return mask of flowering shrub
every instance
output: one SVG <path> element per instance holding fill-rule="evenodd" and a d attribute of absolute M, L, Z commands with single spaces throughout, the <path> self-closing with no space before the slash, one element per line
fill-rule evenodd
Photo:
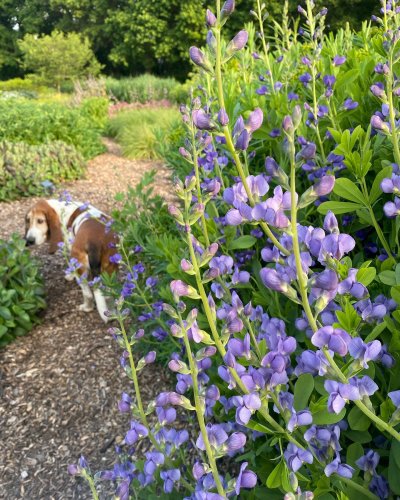
<path fill-rule="evenodd" d="M 253 26 L 240 32 L 226 45 L 220 33 L 234 10 L 234 0 L 228 0 L 221 6 L 217 0 L 215 12 L 206 11 L 208 30 L 206 49 L 190 48 L 190 59 L 201 68 L 198 94 L 180 110 L 188 133 L 180 151 L 192 170 L 186 178 L 175 181 L 179 202 L 168 208 L 180 231 L 180 270 L 167 265 L 171 294 L 163 293 L 164 304 L 157 311 L 169 327 L 164 334 L 179 344 L 168 364 L 178 383 L 145 406 L 141 397 L 138 372 L 156 359 L 152 350 L 136 362 L 131 348 L 150 335 L 145 323 L 137 332 L 131 327 L 129 303 L 146 271 L 139 261 L 132 269 L 125 253 L 119 256 L 125 267 L 125 283 L 116 301 L 118 325 L 110 331 L 123 350 L 121 366 L 134 383 L 132 393 L 122 395 L 118 408 L 132 418 L 114 468 L 92 476 L 85 461 L 70 471 L 86 477 L 96 498 L 96 482 L 103 480 L 115 481 L 117 498 L 126 499 L 144 487 L 148 495 L 177 490 L 179 497 L 198 499 L 243 498 L 393 498 L 400 493 L 400 385 L 399 368 L 400 279 L 398 262 L 400 198 L 400 160 L 398 125 L 400 10 L 394 1 L 383 1 L 380 17 L 374 17 L 375 26 L 365 23 L 360 34 L 341 29 L 336 35 L 324 36 L 325 9 L 315 13 L 312 0 L 299 7 L 300 21 L 291 28 L 285 14 L 272 49 L 264 38 L 265 9 L 258 0 L 254 14 L 261 41 L 256 44 Z M 192 416 L 188 429 L 172 426 L 183 410 Z M 146 443 L 144 460 L 137 460 L 137 446 Z M 132 314 L 137 318 L 141 313 L 138 307 Z"/>

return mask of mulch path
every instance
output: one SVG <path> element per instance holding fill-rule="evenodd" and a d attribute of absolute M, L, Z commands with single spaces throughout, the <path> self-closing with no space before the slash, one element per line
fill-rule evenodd
<path fill-rule="evenodd" d="M 42 323 L 25 336 L 0 351 L 0 499 L 56 500 L 92 498 L 85 482 L 70 477 L 67 473 L 67 464 L 76 463 L 81 454 L 87 457 L 93 471 L 106 470 L 115 462 L 114 444 L 121 441 L 129 425 L 129 416 L 118 413 L 117 404 L 122 391 L 128 388 L 128 381 L 119 365 L 120 351 L 96 312 L 84 313 L 76 310 L 82 299 L 79 286 L 64 279 L 64 263 L 60 255 L 48 255 L 45 246 L 32 250 L 41 261 L 47 290 L 47 306 Z M 114 195 L 138 183 L 144 172 L 156 168 L 158 172 L 158 192 L 163 195 L 171 191 L 168 181 L 168 171 L 161 163 L 128 160 L 121 157 L 118 146 L 110 140 L 105 140 L 109 151 L 89 162 L 86 178 L 63 186 L 76 200 L 87 201 L 107 213 L 115 206 Z M 24 215 L 35 200 L 31 198 L 8 203 L 0 203 L 0 238 L 7 238 L 14 232 L 23 233 Z M 140 375 L 145 399 L 149 400 L 167 386 L 167 375 L 158 365 L 149 365 Z"/>

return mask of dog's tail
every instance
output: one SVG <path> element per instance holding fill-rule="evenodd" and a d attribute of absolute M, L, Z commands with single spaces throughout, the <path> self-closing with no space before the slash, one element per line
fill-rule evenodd
<path fill-rule="evenodd" d="M 100 249 L 97 245 L 93 244 L 89 244 L 87 253 L 88 253 L 89 264 L 90 270 L 90 274 L 92 279 L 95 277 L 99 276 L 101 273 L 101 254 Z"/>

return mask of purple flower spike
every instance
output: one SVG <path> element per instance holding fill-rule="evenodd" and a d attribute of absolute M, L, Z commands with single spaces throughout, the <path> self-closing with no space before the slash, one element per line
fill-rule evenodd
<path fill-rule="evenodd" d="M 248 465 L 248 462 L 243 462 L 240 468 L 240 470 L 235 486 L 235 491 L 238 496 L 242 488 L 250 489 L 255 487 L 257 483 L 257 477 L 255 473 L 251 471 L 246 469 Z"/>
<path fill-rule="evenodd" d="M 222 425 L 218 424 L 213 425 L 208 423 L 206 428 L 209 441 L 211 446 L 214 448 L 220 447 L 222 445 L 228 440 L 228 436 L 224 429 L 223 429 Z M 205 451 L 206 449 L 204 441 L 201 432 L 196 442 L 196 445 L 200 450 Z"/>
<path fill-rule="evenodd" d="M 326 476 L 329 477 L 333 474 L 336 474 L 342 477 L 350 479 L 354 473 L 354 469 L 350 466 L 346 464 L 341 464 L 339 458 L 336 458 L 336 459 L 326 466 L 324 470 Z"/>
<path fill-rule="evenodd" d="M 312 344 L 317 347 L 321 348 L 326 347 L 333 351 L 341 356 L 345 356 L 348 351 L 348 346 L 351 339 L 350 335 L 343 330 L 338 328 L 334 328 L 331 326 L 326 326 L 321 328 L 315 332 L 311 339 Z"/>
<path fill-rule="evenodd" d="M 313 464 L 313 457 L 310 451 L 301 449 L 292 443 L 289 443 L 287 448 L 284 454 L 285 459 L 290 470 L 297 472 L 301 467 L 304 463 Z"/>
<path fill-rule="evenodd" d="M 135 421 L 131 421 L 131 428 L 127 433 L 125 437 L 125 440 L 128 445 L 133 445 L 137 442 L 140 437 L 144 437 L 148 435 L 148 431 L 146 427 L 143 425 Z"/>

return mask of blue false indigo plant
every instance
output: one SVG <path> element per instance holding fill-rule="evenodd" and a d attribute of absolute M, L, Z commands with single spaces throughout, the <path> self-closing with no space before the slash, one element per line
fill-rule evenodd
<path fill-rule="evenodd" d="M 400 262 L 400 179 L 399 125 L 400 115 L 400 3 L 382 0 L 381 12 L 358 33 L 340 29 L 336 35 L 325 35 L 326 8 L 317 12 L 313 0 L 298 7 L 300 18 L 291 25 L 284 2 L 282 27 L 275 22 L 275 39 L 269 44 L 264 33 L 265 7 L 257 0 L 254 12 L 258 34 L 251 25 L 227 43 L 222 38 L 223 27 L 234 12 L 235 1 L 217 2 L 215 11 L 206 10 L 208 33 L 205 48 L 190 47 L 190 58 L 199 69 L 197 89 L 180 109 L 186 133 L 178 153 L 188 166 L 186 178 L 174 182 L 178 201 L 168 207 L 180 242 L 169 265 L 158 276 L 165 288 L 152 277 L 155 263 L 145 268 L 146 253 L 129 247 L 123 233 L 119 251 L 123 277 L 116 300 L 115 326 L 110 332 L 123 350 L 121 366 L 132 382 L 132 393 L 123 393 L 118 408 L 130 416 L 130 426 L 117 449 L 119 460 L 113 469 L 91 476 L 85 461 L 69 470 L 87 479 L 96 499 L 96 485 L 103 480 L 113 480 L 118 499 L 138 498 L 140 488 L 157 495 L 173 493 L 187 499 L 260 498 L 309 499 L 394 498 L 400 494 Z M 140 371 L 156 360 L 156 352 L 165 342 L 174 347 L 167 366 L 176 378 L 176 387 L 159 394 L 154 401 L 143 402 L 140 386 Z M 156 349 L 137 360 L 136 348 L 150 335 Z M 187 428 L 173 426 L 187 411 Z M 143 308 L 131 302 L 135 296 L 141 297 Z M 138 443 L 145 457 L 138 460 Z"/>

